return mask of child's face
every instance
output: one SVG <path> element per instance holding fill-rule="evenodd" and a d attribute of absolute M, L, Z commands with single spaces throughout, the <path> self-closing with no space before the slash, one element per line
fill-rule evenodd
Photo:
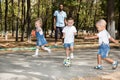
<path fill-rule="evenodd" d="M 99 32 L 105 29 L 105 28 L 106 27 L 102 26 L 96 24 L 96 27 Z"/>
<path fill-rule="evenodd" d="M 74 22 L 74 20 L 68 20 L 67 23 L 68 26 L 73 26 Z"/>
<path fill-rule="evenodd" d="M 38 21 L 35 22 L 35 27 L 41 27 L 41 23 Z"/>

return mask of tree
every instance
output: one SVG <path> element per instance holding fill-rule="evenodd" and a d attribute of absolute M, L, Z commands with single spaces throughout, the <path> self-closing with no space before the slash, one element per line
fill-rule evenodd
<path fill-rule="evenodd" d="M 53 16 L 55 9 L 55 4 L 56 0 L 52 0 L 51 2 L 52 6 L 52 16 L 51 14 L 52 18 L 50 19 L 52 19 L 51 32 L 50 38 L 51 37 L 52 38 L 53 37 L 54 25 L 54 16 Z"/>
<path fill-rule="evenodd" d="M 43 20 L 43 29 L 46 34 L 50 28 L 51 30 L 51 37 L 54 30 L 53 27 L 53 16 L 54 10 L 58 9 L 57 7 L 59 3 L 63 3 L 64 4 L 64 8 L 68 15 L 73 17 L 75 21 L 75 23 L 74 25 L 76 26 L 77 30 L 84 29 L 89 31 L 93 31 L 95 25 L 94 25 L 96 21 L 97 20 L 102 18 L 107 20 L 108 22 L 108 26 L 107 28 L 110 33 L 114 38 L 115 34 L 115 22 L 116 20 L 116 25 L 118 25 L 118 27 L 116 29 L 118 29 L 120 35 L 120 1 L 118 0 L 0 0 L 0 30 L 4 30 L 5 35 L 5 39 L 7 39 L 7 31 L 12 31 L 12 36 L 13 38 L 15 34 L 15 38 L 17 42 L 18 40 L 18 36 L 21 36 L 21 41 L 24 41 L 27 35 L 28 42 L 29 41 L 31 40 L 31 35 L 30 35 L 32 25 L 34 28 L 34 22 L 33 20 L 37 17 L 41 17 Z M 20 34 L 18 34 L 18 31 L 20 31 Z M 114 5 L 116 6 L 114 9 Z M 118 10 L 118 6 L 119 4 L 119 8 Z M 16 31 L 16 35 L 15 33 Z M 26 31 L 26 35 L 25 34 Z"/>
<path fill-rule="evenodd" d="M 40 0 L 38 0 L 38 10 L 37 17 L 40 17 Z"/>
<path fill-rule="evenodd" d="M 13 26 L 15 26 L 14 23 L 14 18 L 15 20 L 14 13 L 14 0 L 11 0 L 12 10 L 12 19 L 11 24 L 12 22 L 12 36 L 14 36 L 15 27 Z"/>
<path fill-rule="evenodd" d="M 118 4 L 118 8 L 119 6 L 118 10 L 119 14 L 118 12 L 119 15 L 118 22 L 118 33 L 119 35 L 118 36 L 120 37 L 120 0 L 117 1 L 119 1 Z"/>
<path fill-rule="evenodd" d="M 108 32 L 109 32 L 111 36 L 115 38 L 115 27 L 114 14 L 114 0 L 108 0 L 107 3 L 107 19 L 108 27 L 107 25 Z"/>
<path fill-rule="evenodd" d="M 9 39 L 7 37 L 7 21 L 8 9 L 8 0 L 5 0 L 5 40 Z"/>
<path fill-rule="evenodd" d="M 16 31 L 16 41 L 18 41 L 18 37 L 19 33 L 18 35 L 19 22 L 20 10 L 20 0 L 18 0 L 18 9 L 17 18 Z"/>
<path fill-rule="evenodd" d="M 25 0 L 22 0 L 22 13 L 21 18 L 22 20 L 21 24 L 22 22 L 21 29 L 21 41 L 24 41 L 24 37 L 25 27 Z"/>
<path fill-rule="evenodd" d="M 1 31 L 3 29 L 2 24 L 2 9 L 1 2 L 2 4 L 1 0 L 0 1 L 0 21 Z"/>
<path fill-rule="evenodd" d="M 82 4 L 80 4 L 82 0 L 78 0 L 77 2 L 79 3 L 77 11 L 77 15 L 76 24 L 76 28 L 78 31 L 79 22 L 79 18 L 80 6 Z"/>
<path fill-rule="evenodd" d="M 28 42 L 32 41 L 31 40 L 31 34 L 30 36 L 31 32 L 31 9 L 30 11 L 31 7 L 30 0 L 27 0 L 27 34 Z"/>

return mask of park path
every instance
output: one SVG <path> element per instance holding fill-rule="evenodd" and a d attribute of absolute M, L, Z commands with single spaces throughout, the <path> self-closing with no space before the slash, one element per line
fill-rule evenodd
<path fill-rule="evenodd" d="M 103 62 L 103 66 L 104 66 L 103 70 L 96 70 L 92 68 L 95 66 L 96 66 L 96 57 L 97 49 L 78 49 L 74 51 L 75 57 L 72 61 L 72 66 L 70 67 L 64 67 L 62 63 L 64 58 L 65 58 L 65 51 L 63 50 L 57 51 L 53 51 L 49 56 L 47 52 L 41 52 L 41 56 L 40 56 L 37 58 L 31 57 L 32 54 L 34 54 L 34 52 L 19 52 L 19 51 L 15 53 L 10 52 L 5 54 L 0 54 L 0 80 L 119 80 L 120 78 L 119 74 L 120 68 L 119 66 L 116 70 L 112 70 L 111 67 L 113 67 L 109 64 L 105 62 Z M 111 49 L 110 53 L 110 57 L 116 60 L 120 61 L 120 50 L 118 49 Z M 113 77 L 106 77 L 109 79 L 99 79 L 97 78 L 106 75 L 110 75 L 110 73 L 116 73 L 118 74 L 117 78 Z"/>

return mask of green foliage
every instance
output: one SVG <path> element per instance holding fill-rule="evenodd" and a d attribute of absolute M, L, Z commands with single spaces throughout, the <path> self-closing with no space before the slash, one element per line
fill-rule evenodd
<path fill-rule="evenodd" d="M 32 23 L 31 21 L 32 29 L 34 28 L 34 21 L 37 17 L 38 10 L 41 12 L 39 14 L 42 19 L 43 19 L 43 23 L 45 23 L 44 28 L 46 30 L 48 30 L 52 28 L 53 26 L 52 27 L 53 20 L 52 22 L 53 12 L 54 10 L 58 9 L 58 5 L 59 3 L 63 3 L 65 8 L 65 10 L 69 16 L 70 12 L 71 13 L 73 18 L 75 19 L 75 24 L 79 24 L 78 25 L 77 28 L 80 29 L 92 29 L 96 26 L 94 26 L 96 21 L 101 18 L 106 18 L 107 12 L 106 10 L 107 6 L 106 7 L 107 3 L 107 0 L 100 0 L 95 3 L 94 4 L 94 0 L 81 0 L 81 2 L 77 2 L 80 0 L 40 0 L 40 3 L 37 2 L 39 1 L 37 0 L 31 0 L 31 17 Z M 17 15 L 18 11 L 18 1 L 16 0 L 14 0 L 14 4 L 13 6 L 15 7 L 12 7 L 11 2 L 11 0 L 8 0 L 9 4 L 8 2 L 8 19 L 7 17 L 8 24 L 10 28 L 9 27 L 10 32 L 12 28 L 11 23 L 11 19 L 13 19 L 12 16 L 13 10 L 14 8 L 14 12 L 15 18 L 20 18 L 19 19 L 20 22 L 22 19 L 22 0 L 20 0 L 20 14 L 19 16 Z M 2 11 L 1 9 L 2 13 L 2 24 L 4 24 L 5 9 L 5 5 L 4 0 L 2 0 L 1 5 Z M 117 18 L 119 11 L 118 5 L 119 6 L 120 6 L 119 1 L 120 0 L 115 0 L 115 15 L 116 20 L 119 18 Z M 27 13 L 27 4 L 25 1 L 25 17 Z M 77 21 L 76 23 L 77 17 L 79 22 L 77 23 Z M 21 31 L 20 27 L 19 26 L 19 31 Z M 39 9 L 38 7 L 38 3 L 39 5 Z M 16 21 L 15 19 L 13 20 Z M 77 16 L 78 15 L 80 16 Z M 3 26 L 4 28 L 4 25 Z"/>

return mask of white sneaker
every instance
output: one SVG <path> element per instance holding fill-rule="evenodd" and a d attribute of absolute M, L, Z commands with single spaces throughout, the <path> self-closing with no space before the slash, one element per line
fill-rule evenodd
<path fill-rule="evenodd" d="M 67 57 L 67 59 L 70 59 L 70 57 Z"/>
<path fill-rule="evenodd" d="M 51 49 L 49 49 L 48 51 L 49 55 L 51 53 Z"/>
<path fill-rule="evenodd" d="M 36 54 L 32 55 L 32 57 L 38 57 L 38 55 L 34 55 Z"/>
<path fill-rule="evenodd" d="M 70 56 L 71 59 L 75 58 L 74 57 L 73 53 L 71 53 Z"/>

